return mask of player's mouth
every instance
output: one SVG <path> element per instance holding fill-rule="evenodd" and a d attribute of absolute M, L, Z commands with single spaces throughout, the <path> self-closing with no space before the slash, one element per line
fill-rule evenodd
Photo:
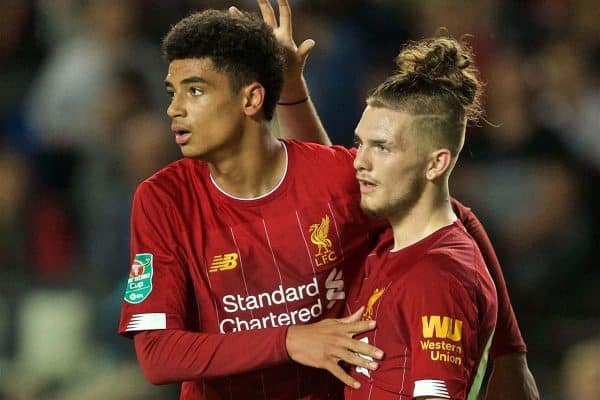
<path fill-rule="evenodd" d="M 188 130 L 183 127 L 179 126 L 172 126 L 171 129 L 172 131 L 175 135 L 176 143 L 179 145 L 185 145 L 190 139 L 192 135 L 191 131 Z"/>
<path fill-rule="evenodd" d="M 376 183 L 373 181 L 366 179 L 356 177 L 359 183 L 361 194 L 366 194 L 370 193 L 374 191 L 376 187 Z"/>

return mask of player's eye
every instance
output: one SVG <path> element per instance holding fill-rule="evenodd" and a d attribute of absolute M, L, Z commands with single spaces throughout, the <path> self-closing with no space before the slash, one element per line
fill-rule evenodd
<path fill-rule="evenodd" d="M 201 96 L 203 94 L 203 90 L 199 88 L 193 87 L 191 88 L 190 89 L 190 94 L 193 96 Z"/>
<path fill-rule="evenodd" d="M 379 143 L 376 145 L 376 149 L 379 151 L 387 151 L 389 150 L 386 145 L 382 144 L 383 143 Z"/>
<path fill-rule="evenodd" d="M 175 92 L 171 90 L 167 90 L 166 93 L 166 94 L 169 99 L 173 99 L 173 98 L 175 94 Z"/>

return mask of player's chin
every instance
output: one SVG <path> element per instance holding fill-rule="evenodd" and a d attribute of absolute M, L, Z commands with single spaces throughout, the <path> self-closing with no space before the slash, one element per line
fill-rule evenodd
<path fill-rule="evenodd" d="M 204 155 L 205 152 L 203 150 L 188 144 L 180 146 L 180 148 L 183 157 L 189 158 L 202 159 Z"/>
<path fill-rule="evenodd" d="M 379 209 L 373 204 L 372 203 L 371 199 L 363 197 L 362 196 L 361 199 L 360 206 L 363 212 L 368 215 L 374 217 L 379 217 L 380 215 Z"/>

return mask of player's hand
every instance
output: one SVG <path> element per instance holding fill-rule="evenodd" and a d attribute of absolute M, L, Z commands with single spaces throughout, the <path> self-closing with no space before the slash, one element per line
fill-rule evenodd
<path fill-rule="evenodd" d="M 540 396 L 533 376 L 527 365 L 526 354 L 521 353 L 509 354 L 498 357 L 494 360 L 493 369 L 487 387 L 486 400 L 500 400 L 504 399 L 519 400 L 539 400 Z"/>
<path fill-rule="evenodd" d="M 315 41 L 311 39 L 304 40 L 298 48 L 293 38 L 292 21 L 292 15 L 288 0 L 277 0 L 279 12 L 279 22 L 277 19 L 274 9 L 268 0 L 257 0 L 264 22 L 273 29 L 274 34 L 278 42 L 283 48 L 285 53 L 286 65 L 284 73 L 284 83 L 282 92 L 280 97 L 280 101 L 295 101 L 306 96 L 306 91 L 302 74 L 307 57 L 315 45 Z M 239 15 L 242 13 L 235 7 L 229 7 L 229 13 L 233 15 Z"/>
<path fill-rule="evenodd" d="M 273 8 L 268 0 L 257 0 L 264 22 L 272 28 L 275 36 L 280 44 L 284 49 L 286 53 L 286 69 L 285 76 L 286 80 L 291 79 L 297 79 L 301 78 L 306 59 L 316 43 L 313 39 L 308 39 L 302 42 L 298 48 L 293 38 L 292 21 L 292 13 L 288 0 L 277 0 L 279 12 L 279 20 L 278 22 Z"/>
<path fill-rule="evenodd" d="M 358 311 L 346 318 L 340 319 L 326 319 L 313 324 L 290 326 L 287 331 L 286 344 L 287 351 L 291 359 L 303 365 L 326 369 L 345 384 L 355 388 L 360 386 L 359 382 L 346 373 L 339 363 L 341 361 L 371 370 L 375 370 L 378 366 L 377 362 L 360 357 L 357 353 L 377 359 L 381 359 L 384 354 L 381 350 L 366 343 L 353 339 L 354 335 L 375 329 L 375 321 L 359 321 L 365 307 L 361 307 Z"/>

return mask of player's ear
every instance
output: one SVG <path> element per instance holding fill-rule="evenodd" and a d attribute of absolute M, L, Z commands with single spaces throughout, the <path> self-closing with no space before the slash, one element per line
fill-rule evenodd
<path fill-rule="evenodd" d="M 254 116 L 262 110 L 264 104 L 265 94 L 265 88 L 261 84 L 257 82 L 253 82 L 243 88 L 243 107 L 244 111 L 247 116 Z"/>
<path fill-rule="evenodd" d="M 426 172 L 426 176 L 427 180 L 432 181 L 438 178 L 446 173 L 449 169 L 451 165 L 452 161 L 452 156 L 450 150 L 444 148 L 433 151 L 430 155 L 430 160 Z"/>

